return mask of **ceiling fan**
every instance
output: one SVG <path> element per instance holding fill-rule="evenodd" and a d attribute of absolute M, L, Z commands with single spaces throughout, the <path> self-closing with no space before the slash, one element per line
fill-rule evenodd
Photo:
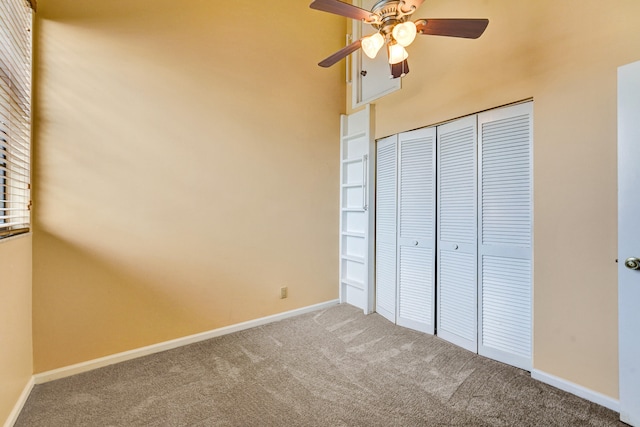
<path fill-rule="evenodd" d="M 402 77 L 408 73 L 407 52 L 405 48 L 410 45 L 418 34 L 466 38 L 475 39 L 481 36 L 489 23 L 488 19 L 419 19 L 414 22 L 408 19 L 425 0 L 381 0 L 375 3 L 371 11 L 366 10 L 339 0 L 315 0 L 310 4 L 310 8 L 323 11 L 358 20 L 373 26 L 376 31 L 373 35 L 361 38 L 336 52 L 323 60 L 318 64 L 322 67 L 329 67 L 361 48 L 367 56 L 373 59 L 381 48 L 386 44 L 392 78 Z"/>

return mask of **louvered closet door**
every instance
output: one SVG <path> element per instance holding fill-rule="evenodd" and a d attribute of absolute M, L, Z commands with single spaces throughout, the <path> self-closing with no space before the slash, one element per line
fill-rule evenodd
<path fill-rule="evenodd" d="M 438 255 L 437 259 L 438 271 L 437 279 L 438 311 L 437 333 L 440 337 L 471 351 L 477 352 L 477 220 L 476 197 L 477 193 L 476 178 L 476 116 L 470 116 L 438 127 Z"/>
<path fill-rule="evenodd" d="M 427 128 L 399 134 L 398 213 L 398 250 L 397 323 L 402 326 L 433 334 L 434 330 L 435 306 L 434 296 L 435 280 L 435 152 L 436 128 Z"/>
<path fill-rule="evenodd" d="M 392 322 L 396 323 L 396 267 L 397 191 L 397 134 L 378 141 L 377 148 L 376 201 L 376 311 Z"/>
<path fill-rule="evenodd" d="M 480 337 L 479 354 L 528 370 L 532 367 L 532 205 L 532 102 L 482 113 L 478 116 L 480 161 L 479 218 L 479 251 Z"/>

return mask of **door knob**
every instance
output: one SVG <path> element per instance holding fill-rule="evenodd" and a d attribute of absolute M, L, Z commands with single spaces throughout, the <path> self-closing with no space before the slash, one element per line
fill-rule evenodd
<path fill-rule="evenodd" d="M 640 258 L 630 257 L 625 260 L 625 266 L 630 269 L 633 270 L 640 270 Z"/>

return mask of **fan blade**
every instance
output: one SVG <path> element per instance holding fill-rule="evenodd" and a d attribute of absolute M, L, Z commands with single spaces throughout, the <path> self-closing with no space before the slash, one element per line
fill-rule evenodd
<path fill-rule="evenodd" d="M 335 14 L 349 18 L 368 21 L 371 15 L 371 12 L 366 10 L 338 0 L 315 0 L 310 4 L 310 8 Z"/>
<path fill-rule="evenodd" d="M 407 60 L 405 58 L 405 60 L 399 63 L 390 65 L 391 71 L 391 76 L 394 80 L 396 78 L 403 77 L 409 73 L 409 68 Z"/>
<path fill-rule="evenodd" d="M 350 54 L 359 49 L 361 46 L 362 40 L 358 40 L 336 52 L 330 56 L 320 62 L 318 65 L 325 68 L 329 67 L 333 65 Z"/>
<path fill-rule="evenodd" d="M 488 19 L 420 19 L 415 22 L 418 34 L 429 35 L 434 35 L 465 38 L 476 39 L 482 35 L 489 23 Z"/>

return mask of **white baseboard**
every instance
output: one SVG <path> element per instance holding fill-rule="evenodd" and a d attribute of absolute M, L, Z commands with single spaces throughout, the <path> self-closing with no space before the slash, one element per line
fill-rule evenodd
<path fill-rule="evenodd" d="M 533 369 L 531 373 L 532 378 L 553 386 L 564 391 L 571 393 L 577 396 L 603 406 L 616 412 L 620 412 L 620 401 L 615 399 L 566 380 L 544 372 L 539 370 Z"/>
<path fill-rule="evenodd" d="M 32 376 L 26 385 L 23 390 L 20 396 L 13 409 L 4 423 L 4 427 L 13 427 L 29 396 L 35 384 Z"/>
<path fill-rule="evenodd" d="M 168 350 L 203 341 L 224 335 L 271 323 L 310 312 L 331 307 L 339 304 L 339 300 L 332 300 L 326 302 L 289 311 L 208 331 L 136 349 L 111 355 L 96 359 L 36 374 L 33 377 L 35 384 L 40 384 L 111 365 L 121 362 Z"/>

